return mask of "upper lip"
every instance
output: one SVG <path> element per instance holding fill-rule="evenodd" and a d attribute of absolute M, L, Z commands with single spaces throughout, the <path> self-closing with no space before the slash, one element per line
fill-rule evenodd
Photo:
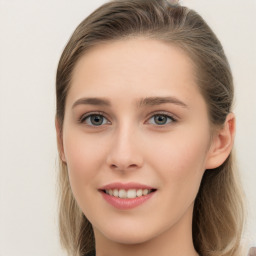
<path fill-rule="evenodd" d="M 103 190 L 116 189 L 122 189 L 126 190 L 133 189 L 156 189 L 156 188 L 146 185 L 134 182 L 125 183 L 115 182 L 113 183 L 111 183 L 103 186 L 99 188 L 99 190 Z"/>

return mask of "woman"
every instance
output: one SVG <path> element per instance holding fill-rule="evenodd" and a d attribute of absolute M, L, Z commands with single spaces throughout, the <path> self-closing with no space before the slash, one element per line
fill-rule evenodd
<path fill-rule="evenodd" d="M 235 118 L 232 112 L 233 92 L 232 74 L 220 42 L 202 18 L 195 12 L 179 5 L 173 5 L 166 1 L 150 0 L 116 0 L 108 3 L 97 9 L 77 27 L 63 52 L 58 66 L 56 84 L 57 101 L 56 124 L 60 162 L 59 184 L 60 200 L 60 228 L 61 242 L 70 255 L 86 255 L 91 252 L 95 256 L 136 255 L 178 255 L 229 256 L 240 255 L 239 246 L 243 223 L 243 206 L 240 187 L 235 170 L 232 152 L 235 130 Z"/>

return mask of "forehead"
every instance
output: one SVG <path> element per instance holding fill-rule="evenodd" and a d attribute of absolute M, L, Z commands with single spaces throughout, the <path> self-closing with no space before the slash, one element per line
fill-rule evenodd
<path fill-rule="evenodd" d="M 75 98 L 81 96 L 114 97 L 116 92 L 122 93 L 127 95 L 136 94 L 140 97 L 162 96 L 170 93 L 185 98 L 191 98 L 192 94 L 200 94 L 198 87 L 196 83 L 194 64 L 188 55 L 180 48 L 170 44 L 155 39 L 139 38 L 130 38 L 130 39 L 106 42 L 91 48 L 79 60 L 74 69 L 71 82 L 71 86 L 68 97 Z"/>
<path fill-rule="evenodd" d="M 131 38 L 129 39 L 125 39 L 114 41 L 104 42 L 89 49 L 80 59 L 76 65 L 73 73 L 73 77 L 77 75 L 86 72 L 83 67 L 85 66 L 91 70 L 97 71 L 102 73 L 102 68 L 106 71 L 111 72 L 111 73 L 116 71 L 126 73 L 136 67 L 142 69 L 146 72 L 154 69 L 158 72 L 162 70 L 162 72 L 176 70 L 169 75 L 189 73 L 192 77 L 194 70 L 193 68 L 194 64 L 187 54 L 180 48 L 169 43 L 154 39 L 140 38 Z"/>

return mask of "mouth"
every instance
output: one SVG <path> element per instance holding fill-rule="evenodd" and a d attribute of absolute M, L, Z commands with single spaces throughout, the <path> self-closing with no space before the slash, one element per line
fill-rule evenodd
<path fill-rule="evenodd" d="M 126 189 L 120 189 L 116 188 L 114 189 L 110 189 L 100 190 L 104 193 L 117 198 L 128 199 L 132 199 L 145 196 L 156 191 L 156 189 L 130 189 L 124 190 Z"/>
<path fill-rule="evenodd" d="M 128 210 L 139 206 L 146 203 L 148 201 L 152 198 L 157 190 L 157 189 L 154 188 L 146 185 L 130 182 L 125 184 L 117 182 L 118 183 L 112 183 L 100 188 L 98 190 L 106 201 L 108 203 L 114 207 L 121 210 Z"/>

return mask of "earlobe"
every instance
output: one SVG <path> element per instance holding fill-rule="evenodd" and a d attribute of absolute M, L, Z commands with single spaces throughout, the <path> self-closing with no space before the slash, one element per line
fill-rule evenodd
<path fill-rule="evenodd" d="M 55 124 L 57 139 L 58 150 L 60 158 L 63 162 L 66 162 L 66 160 L 64 152 L 63 141 L 61 129 L 60 124 L 56 116 L 55 120 Z"/>
<path fill-rule="evenodd" d="M 206 160 L 206 165 L 205 169 L 213 169 L 219 167 L 228 157 L 232 149 L 234 141 L 235 133 L 235 117 L 233 113 L 229 113 L 226 118 L 224 125 L 221 129 L 217 131 L 212 140 L 211 146 L 209 150 L 207 159 Z"/>

